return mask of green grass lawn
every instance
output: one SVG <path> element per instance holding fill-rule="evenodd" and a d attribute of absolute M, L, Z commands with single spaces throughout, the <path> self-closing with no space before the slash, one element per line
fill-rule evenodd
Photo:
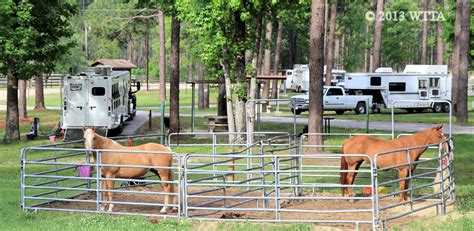
<path fill-rule="evenodd" d="M 228 222 L 205 222 L 169 219 L 151 222 L 148 218 L 137 216 L 121 216 L 88 214 L 68 212 L 24 212 L 20 210 L 20 186 L 19 155 L 21 148 L 50 143 L 46 138 L 33 141 L 24 141 L 0 145 L 0 171 L 1 176 L 0 181 L 2 186 L 0 204 L 1 208 L 0 213 L 1 220 L 0 225 L 0 230 L 25 230 L 29 229 L 50 230 L 128 229 L 165 230 L 267 230 L 304 230 L 321 229 L 311 224 L 271 224 L 244 222 L 240 223 Z M 427 220 L 422 220 L 399 227 L 393 227 L 394 230 L 402 229 L 415 230 L 471 230 L 474 224 L 473 212 L 474 208 L 474 171 L 471 165 L 472 159 L 471 151 L 474 147 L 474 135 L 454 135 L 456 179 L 457 207 L 454 212 L 445 217 L 437 217 Z M 41 128 L 48 132 L 57 123 L 60 111 L 31 111 L 29 115 L 33 117 L 37 116 L 41 118 L 42 122 Z M 291 133 L 293 128 L 289 125 L 282 124 L 261 123 L 261 130 L 285 131 Z M 332 132 L 363 132 L 363 130 L 355 129 L 334 128 Z M 179 152 L 203 152 L 207 149 L 200 149 L 178 148 Z M 196 118 L 197 129 L 206 129 L 203 119 Z M 22 134 L 28 132 L 31 124 L 27 122 L 21 125 Z M 182 117 L 183 126 L 190 127 L 190 118 Z M 336 138 L 327 142 L 340 142 L 343 138 Z M 0 120 L 4 120 L 5 112 L 0 112 Z M 0 135 L 4 136 L 4 128 L 0 127 Z M 302 130 L 303 125 L 298 125 L 298 131 Z M 154 122 L 154 126 L 159 125 Z"/>

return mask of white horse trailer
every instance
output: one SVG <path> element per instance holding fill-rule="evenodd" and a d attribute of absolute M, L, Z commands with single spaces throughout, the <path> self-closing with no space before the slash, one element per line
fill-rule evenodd
<path fill-rule="evenodd" d="M 287 89 L 291 89 L 297 92 L 304 92 L 309 91 L 309 85 L 310 81 L 309 72 L 309 65 L 305 64 L 295 64 L 292 71 L 290 88 L 287 85 Z M 333 69 L 331 71 L 331 85 L 336 86 L 340 85 L 343 86 L 344 77 L 347 71 L 343 70 Z M 323 75 L 323 80 L 325 80 L 326 68 L 325 64 Z M 287 76 L 288 79 L 288 73 Z"/>
<path fill-rule="evenodd" d="M 63 76 L 63 91 L 62 128 L 66 130 L 71 129 L 80 129 L 84 127 L 95 127 L 107 131 L 111 129 L 121 128 L 125 120 L 132 119 L 136 112 L 136 102 L 134 94 L 131 90 L 131 78 L 128 71 L 112 71 L 112 67 L 96 67 L 90 68 L 75 75 Z M 139 83 L 137 83 L 137 92 L 139 89 Z"/>
<path fill-rule="evenodd" d="M 451 89 L 452 77 L 448 74 L 446 65 L 407 65 L 403 73 L 390 73 L 386 67 L 383 71 L 377 71 L 374 73 L 350 73 L 345 75 L 344 87 L 350 94 L 367 95 L 373 96 L 373 108 L 391 108 L 394 102 L 400 100 L 417 100 L 420 102 L 412 103 L 395 103 L 395 108 L 401 108 L 405 109 L 409 112 L 417 111 L 419 112 L 425 109 L 431 109 L 435 112 L 449 112 L 449 105 L 446 103 L 437 103 L 436 101 L 444 100 L 451 101 Z"/>

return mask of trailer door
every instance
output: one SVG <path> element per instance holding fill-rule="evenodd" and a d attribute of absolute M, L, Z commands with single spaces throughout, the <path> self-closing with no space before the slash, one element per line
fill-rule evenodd
<path fill-rule="evenodd" d="M 81 127 L 86 126 L 86 118 L 87 96 L 87 90 L 88 88 L 87 83 L 84 79 L 71 77 L 67 77 L 64 82 L 64 92 L 63 115 L 63 128 Z"/>
<path fill-rule="evenodd" d="M 108 104 L 108 79 L 101 77 L 95 77 L 90 80 L 89 85 L 88 103 L 87 110 L 88 121 L 90 126 L 104 127 L 109 125 Z"/>

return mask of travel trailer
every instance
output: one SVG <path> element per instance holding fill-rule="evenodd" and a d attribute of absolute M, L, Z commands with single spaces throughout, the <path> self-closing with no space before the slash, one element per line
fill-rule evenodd
<path fill-rule="evenodd" d="M 440 102 L 441 100 L 451 101 L 451 87 L 452 77 L 448 74 L 446 65 L 407 65 L 403 73 L 393 73 L 390 68 L 385 68 L 377 69 L 375 73 L 349 73 L 345 75 L 344 87 L 350 95 L 369 95 L 373 97 L 373 109 L 387 108 L 391 108 L 394 101 L 403 100 L 415 100 L 418 102 L 402 102 L 396 103 L 395 108 L 401 108 L 405 109 L 409 112 L 415 111 L 420 112 L 426 109 L 432 109 L 435 113 L 444 112 L 449 112 L 449 104 Z"/>
<path fill-rule="evenodd" d="M 295 64 L 293 70 L 287 70 L 286 90 L 287 89 L 295 90 L 297 92 L 305 92 L 309 90 L 309 65 L 305 64 Z M 332 69 L 332 78 L 331 80 L 332 86 L 340 85 L 344 80 L 344 76 L 346 71 L 342 70 Z M 323 75 L 325 76 L 326 72 L 326 66 L 324 66 L 324 71 Z M 290 76 L 292 78 L 287 78 Z M 325 79 L 325 77 L 322 78 Z"/>
<path fill-rule="evenodd" d="M 63 77 L 63 96 L 62 119 L 62 128 L 66 130 L 71 129 L 81 129 L 84 127 L 95 127 L 106 131 L 112 129 L 121 128 L 125 120 L 132 119 L 136 113 L 136 99 L 134 94 L 139 90 L 140 86 L 139 81 L 136 84 L 137 91 L 132 91 L 132 83 L 129 71 L 113 71 L 111 67 L 103 67 L 97 67 L 89 68 L 76 74 Z"/>

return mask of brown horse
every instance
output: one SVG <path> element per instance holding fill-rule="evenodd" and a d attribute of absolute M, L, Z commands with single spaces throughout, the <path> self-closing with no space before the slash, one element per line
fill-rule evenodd
<path fill-rule="evenodd" d="M 375 162 L 375 155 L 378 153 L 388 152 L 394 150 L 413 147 L 433 144 L 437 144 L 447 140 L 442 131 L 442 125 L 437 126 L 426 130 L 421 131 L 410 136 L 406 136 L 392 140 L 383 140 L 370 136 L 356 136 L 344 142 L 342 146 L 342 154 L 368 154 Z M 400 151 L 389 154 L 377 156 L 377 168 L 383 168 L 406 164 L 408 163 L 406 153 L 406 151 Z M 341 158 L 341 170 L 358 170 L 361 165 L 365 161 L 370 164 L 370 160 L 366 157 L 358 156 L 347 156 Z M 341 172 L 341 185 L 353 185 L 357 172 Z M 413 172 L 416 167 L 414 163 L 410 168 L 407 166 L 394 167 L 393 170 L 398 170 L 400 179 L 408 177 L 409 171 Z M 413 149 L 409 151 L 410 162 L 417 161 L 427 149 L 426 148 Z M 349 197 L 353 196 L 351 187 L 342 187 L 342 193 L 344 197 L 346 192 Z M 409 180 L 400 181 L 400 190 L 407 190 L 409 185 Z M 408 200 L 407 192 L 400 193 L 400 201 Z M 445 152 L 449 149 L 446 142 L 442 147 Z"/>
<path fill-rule="evenodd" d="M 171 167 L 173 158 L 171 154 L 144 154 L 133 152 L 129 153 L 123 152 L 101 152 L 100 160 L 101 164 L 122 165 L 153 166 Z M 123 146 L 115 141 L 106 138 L 95 133 L 95 128 L 84 128 L 84 140 L 86 149 L 97 149 L 120 150 L 142 151 L 171 152 L 169 148 L 159 144 L 149 143 L 138 146 L 128 147 Z M 166 181 L 173 181 L 173 173 L 171 169 L 151 168 L 132 168 L 103 166 L 101 169 L 101 176 L 107 178 L 135 178 L 144 176 L 149 170 L 157 175 L 165 183 L 162 183 L 163 188 L 166 193 L 174 193 L 173 185 Z M 113 190 L 115 182 L 114 180 L 102 180 L 102 190 Z M 102 192 L 103 200 L 106 201 L 106 195 L 109 201 L 112 201 L 113 192 Z M 92 163 L 96 163 L 97 157 L 96 152 L 89 153 Z M 165 204 L 169 204 L 172 198 L 177 199 L 171 195 L 165 195 Z M 160 212 L 167 213 L 168 207 L 165 205 Z M 112 213 L 113 204 L 109 202 L 109 207 L 108 211 Z M 105 211 L 107 203 L 103 203 L 100 210 Z"/>

